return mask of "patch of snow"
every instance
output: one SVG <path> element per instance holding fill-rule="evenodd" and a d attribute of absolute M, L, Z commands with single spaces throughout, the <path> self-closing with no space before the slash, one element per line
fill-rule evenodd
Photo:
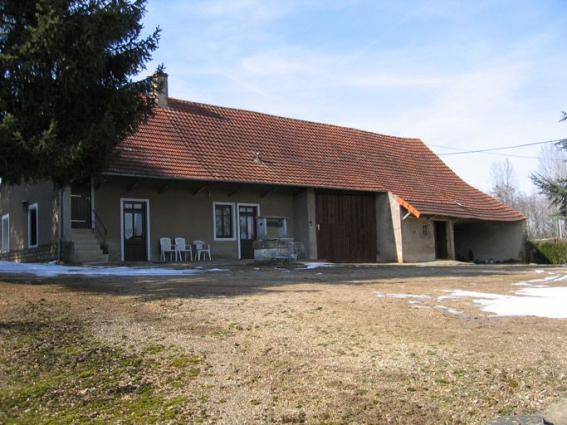
<path fill-rule="evenodd" d="M 80 266 L 67 266 L 59 265 L 53 262 L 49 263 L 18 263 L 6 261 L 0 261 L 0 273 L 33 274 L 39 277 L 53 277 L 63 275 L 92 276 L 121 276 L 125 277 L 134 276 L 178 276 L 193 275 L 206 272 L 222 272 L 230 270 L 217 268 L 209 269 L 203 269 L 200 265 L 197 269 L 181 269 L 137 267 L 117 267 L 95 266 L 86 267 Z"/>
<path fill-rule="evenodd" d="M 511 284 L 513 286 L 518 286 L 533 287 L 537 287 L 541 288 L 548 287 L 548 285 L 540 284 L 539 285 L 535 284 L 531 284 L 527 282 L 520 282 Z"/>
<path fill-rule="evenodd" d="M 480 305 L 481 310 L 501 317 L 514 316 L 533 316 L 547 318 L 557 318 L 555 319 L 567 318 L 567 287 L 545 287 L 543 288 L 532 287 L 519 290 L 512 295 L 489 294 L 476 292 L 464 291 L 453 291 L 452 296 L 459 298 L 473 298 L 473 302 Z"/>
<path fill-rule="evenodd" d="M 434 307 L 436 309 L 446 311 L 451 314 L 454 315 L 463 315 L 464 313 L 458 310 L 444 306 L 438 305 Z"/>
<path fill-rule="evenodd" d="M 567 282 L 567 273 L 558 275 L 551 275 L 546 278 L 514 283 L 513 286 L 520 286 L 524 288 L 513 291 L 511 295 L 494 294 L 463 290 L 442 290 L 449 294 L 436 297 L 438 302 L 463 298 L 472 299 L 473 303 L 479 306 L 481 311 L 492 313 L 497 317 L 520 316 L 531 316 L 560 319 L 567 318 L 567 286 L 550 286 L 551 283 Z M 403 298 L 426 299 L 433 298 L 428 295 L 404 294 L 386 294 L 379 292 L 373 292 L 379 298 Z M 433 307 L 456 315 L 464 315 L 461 311 L 441 305 Z M 407 301 L 415 308 L 429 308 L 416 301 Z"/>
<path fill-rule="evenodd" d="M 327 268 L 342 267 L 339 265 L 328 263 L 305 263 L 305 267 L 298 267 L 295 269 L 304 270 L 306 269 L 309 270 L 320 268 Z"/>
<path fill-rule="evenodd" d="M 431 296 L 427 295 L 409 294 L 385 294 L 378 292 L 374 292 L 374 295 L 375 293 L 377 297 L 383 297 L 399 299 L 413 298 L 420 299 L 431 299 Z"/>
<path fill-rule="evenodd" d="M 534 272 L 540 274 L 545 273 L 545 270 L 541 269 L 537 269 L 535 270 L 534 271 Z"/>
<path fill-rule="evenodd" d="M 423 302 L 419 301 L 411 300 L 407 302 L 411 305 L 412 308 L 419 309 L 429 309 L 430 307 L 423 304 Z"/>
<path fill-rule="evenodd" d="M 541 279 L 533 279 L 528 281 L 528 283 L 532 283 L 547 282 L 558 280 L 564 280 L 562 279 L 566 277 L 564 276 L 560 277 L 560 275 L 552 275 Z"/>

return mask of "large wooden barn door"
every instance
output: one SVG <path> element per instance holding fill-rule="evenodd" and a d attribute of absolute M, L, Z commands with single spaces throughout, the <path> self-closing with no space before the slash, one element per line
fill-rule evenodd
<path fill-rule="evenodd" d="M 376 262 L 376 228 L 375 199 L 374 195 L 346 194 L 318 193 L 316 197 L 317 232 L 318 258 L 325 259 L 335 262 Z"/>

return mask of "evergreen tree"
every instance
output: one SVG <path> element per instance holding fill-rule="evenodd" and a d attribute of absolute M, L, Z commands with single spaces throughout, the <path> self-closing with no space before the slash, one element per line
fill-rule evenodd
<path fill-rule="evenodd" d="M 535 174 L 531 176 L 533 182 L 540 190 L 552 203 L 558 210 L 560 215 L 563 217 L 567 217 L 567 179 L 563 176 L 553 177 L 540 174 Z M 567 152 L 567 139 L 564 139 L 556 145 Z M 567 121 L 567 113 L 563 112 L 563 118 L 559 121 Z"/>
<path fill-rule="evenodd" d="M 51 179 L 58 188 L 81 181 L 92 174 L 104 170 L 111 159 L 117 145 L 136 130 L 137 126 L 150 116 L 155 101 L 152 95 L 152 81 L 148 78 L 138 81 L 133 80 L 145 67 L 158 43 L 159 28 L 146 38 L 140 38 L 142 28 L 141 19 L 145 12 L 146 0 L 0 0 L 0 177 L 4 183 L 18 184 L 23 182 Z"/>

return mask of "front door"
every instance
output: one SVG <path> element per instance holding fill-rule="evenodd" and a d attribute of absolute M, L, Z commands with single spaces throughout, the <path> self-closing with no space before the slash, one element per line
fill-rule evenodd
<path fill-rule="evenodd" d="M 239 206 L 239 227 L 241 259 L 254 259 L 254 254 L 253 243 L 256 239 L 256 218 L 258 214 L 258 208 L 255 206 Z"/>
<path fill-rule="evenodd" d="M 124 261 L 147 261 L 147 203 L 139 201 L 123 201 L 123 233 L 124 255 Z"/>
<path fill-rule="evenodd" d="M 71 227 L 79 229 L 83 228 L 90 229 L 91 227 L 91 188 L 90 184 L 71 186 Z"/>

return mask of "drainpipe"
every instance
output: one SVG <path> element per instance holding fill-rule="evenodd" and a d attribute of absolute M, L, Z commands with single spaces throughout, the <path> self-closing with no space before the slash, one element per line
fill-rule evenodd
<path fill-rule="evenodd" d="M 58 191 L 58 202 L 59 206 L 58 211 L 59 215 L 58 222 L 58 244 L 57 263 L 61 263 L 62 257 L 62 230 L 63 222 L 62 224 L 63 216 L 63 189 L 59 188 Z"/>

